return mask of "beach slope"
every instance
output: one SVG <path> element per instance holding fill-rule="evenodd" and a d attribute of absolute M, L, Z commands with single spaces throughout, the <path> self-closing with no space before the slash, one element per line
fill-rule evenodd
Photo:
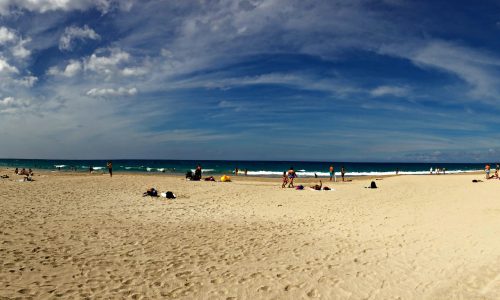
<path fill-rule="evenodd" d="M 500 299 L 500 180 L 472 183 L 472 179 L 483 179 L 479 175 L 399 176 L 376 181 L 379 189 L 367 189 L 369 180 L 327 184 L 336 190 L 324 191 L 281 189 L 280 179 L 259 181 L 237 178 L 231 183 L 207 182 L 188 182 L 179 177 L 117 174 L 113 176 L 80 174 L 57 174 L 49 172 L 36 176 L 34 182 L 19 182 L 17 177 L 0 180 L 0 298 L 30 297 L 39 299 L 68 298 L 132 298 L 235 299 L 455 299 Z M 142 197 L 142 193 L 149 187 L 177 193 L 178 199 Z"/>

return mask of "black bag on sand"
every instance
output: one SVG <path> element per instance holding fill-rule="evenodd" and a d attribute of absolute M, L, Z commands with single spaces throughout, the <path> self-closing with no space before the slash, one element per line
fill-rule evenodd
<path fill-rule="evenodd" d="M 376 183 L 374 182 L 376 181 L 372 181 L 370 187 L 372 189 L 376 189 L 377 187 Z"/>
<path fill-rule="evenodd" d="M 172 193 L 174 192 L 168 191 L 166 193 L 166 198 L 170 199 L 174 199 L 176 198 L 175 194 Z"/>

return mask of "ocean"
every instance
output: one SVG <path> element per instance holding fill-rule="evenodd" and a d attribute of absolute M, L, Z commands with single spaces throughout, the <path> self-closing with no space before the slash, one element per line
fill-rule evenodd
<path fill-rule="evenodd" d="M 332 162 L 283 161 L 233 161 L 211 160 L 113 160 L 113 172 L 157 173 L 178 174 L 184 174 L 189 170 L 193 171 L 199 163 L 202 167 L 204 176 L 209 176 L 213 174 L 234 174 L 235 167 L 239 169 L 239 174 L 244 176 L 244 170 L 247 169 L 247 176 L 279 177 L 292 166 L 299 177 L 329 176 L 329 167 Z M 400 174 L 407 174 L 420 175 L 429 174 L 431 168 L 445 168 L 447 174 L 479 171 L 484 169 L 484 163 L 409 163 L 333 162 L 335 168 L 336 174 L 340 174 L 340 169 L 343 165 L 347 171 L 347 176 L 373 176 L 394 175 L 397 168 Z M 106 160 L 55 160 L 33 159 L 0 159 L 0 168 L 27 168 L 68 172 L 88 172 L 91 165 L 95 171 L 106 171 Z"/>

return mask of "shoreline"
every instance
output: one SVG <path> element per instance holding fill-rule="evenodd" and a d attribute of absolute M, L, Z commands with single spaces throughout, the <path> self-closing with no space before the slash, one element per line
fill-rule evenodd
<path fill-rule="evenodd" d="M 477 175 L 484 174 L 484 171 L 478 170 L 474 171 L 466 171 L 457 173 L 435 174 L 396 174 L 368 175 L 350 175 L 347 172 L 345 178 L 350 180 L 371 179 L 405 176 L 434 176 Z M 202 178 L 206 178 L 212 176 L 217 180 L 224 175 L 230 176 L 232 179 L 253 180 L 259 181 L 268 179 L 281 180 L 282 177 L 277 175 L 243 175 L 243 174 L 236 176 L 232 173 L 204 173 Z M 105 175 L 109 175 L 107 170 L 94 171 L 91 175 L 88 171 L 78 170 L 77 171 L 65 170 L 32 169 L 35 174 L 71 175 L 90 175 L 94 176 Z M 179 173 L 163 172 L 131 171 L 113 170 L 113 175 L 128 175 L 135 176 L 139 175 L 150 176 L 185 178 L 185 174 Z M 313 181 L 329 181 L 329 176 L 319 176 L 316 178 L 312 176 L 299 176 L 296 180 L 304 180 L 308 182 Z M 0 168 L 0 173 L 10 175 L 10 174 L 15 175 L 13 172 L 16 168 L 8 167 Z M 337 182 L 341 182 L 341 176 L 337 174 Z"/>

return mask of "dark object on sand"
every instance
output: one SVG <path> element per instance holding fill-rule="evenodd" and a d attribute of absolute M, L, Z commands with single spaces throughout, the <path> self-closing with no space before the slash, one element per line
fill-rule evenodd
<path fill-rule="evenodd" d="M 171 199 L 175 199 L 176 197 L 175 193 L 174 195 L 173 192 L 169 191 L 167 191 L 166 194 L 166 198 Z"/>
<path fill-rule="evenodd" d="M 365 187 L 368 188 L 373 189 L 377 189 L 378 188 L 375 182 L 376 181 L 372 181 L 369 187 Z"/>
<path fill-rule="evenodd" d="M 482 180 L 473 179 L 472 181 L 473 183 L 484 182 Z"/>
<path fill-rule="evenodd" d="M 155 188 L 151 188 L 147 190 L 147 191 L 143 193 L 143 197 L 148 196 L 154 197 L 158 197 L 158 192 Z"/>
<path fill-rule="evenodd" d="M 197 169 L 196 171 L 195 169 L 194 175 L 192 171 L 187 171 L 186 175 L 186 179 L 189 180 L 193 181 L 197 181 L 201 180 L 201 170 Z"/>

